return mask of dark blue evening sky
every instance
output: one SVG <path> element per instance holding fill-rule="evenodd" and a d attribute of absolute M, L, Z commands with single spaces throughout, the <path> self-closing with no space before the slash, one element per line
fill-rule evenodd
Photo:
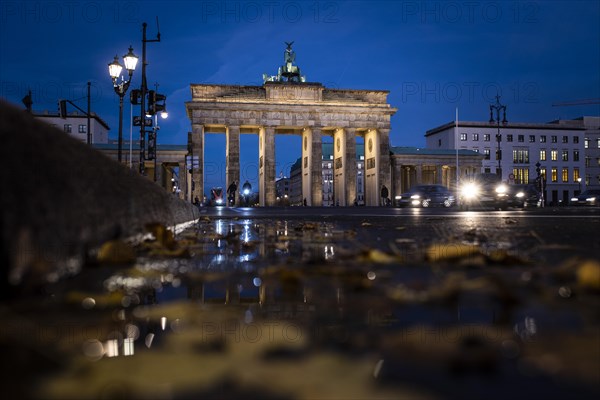
<path fill-rule="evenodd" d="M 284 41 L 295 41 L 296 61 L 309 81 L 337 88 L 390 90 L 389 103 L 398 110 L 392 121 L 391 144 L 395 146 L 424 146 L 424 131 L 453 120 L 457 106 L 460 120 L 486 120 L 497 90 L 502 96 L 510 121 L 539 122 L 589 115 L 600 115 L 600 105 L 553 107 L 553 103 L 600 97 L 600 1 L 591 1 L 255 1 L 74 1 L 0 1 L 0 97 L 22 106 L 21 99 L 31 87 L 35 110 L 56 110 L 57 99 L 84 97 L 87 80 L 93 82 L 93 109 L 111 126 L 110 136 L 116 139 L 118 126 L 118 97 L 114 94 L 106 66 L 116 54 L 124 55 L 130 43 L 141 58 L 141 23 L 148 22 L 148 39 L 156 36 L 155 16 L 159 17 L 162 42 L 148 44 L 148 84 L 160 83 L 159 91 L 168 96 L 169 119 L 160 123 L 159 143 L 185 144 L 190 126 L 183 103 L 190 99 L 189 83 L 261 85 L 263 73 L 275 74 L 283 59 Z M 207 159 L 214 170 L 208 184 L 218 184 L 223 177 L 224 135 L 210 135 L 207 139 Z M 289 165 L 300 155 L 299 138 L 277 138 L 277 172 L 289 173 Z M 255 179 L 256 136 L 242 137 L 243 178 Z M 133 85 L 140 86 L 140 70 L 134 74 Z"/>

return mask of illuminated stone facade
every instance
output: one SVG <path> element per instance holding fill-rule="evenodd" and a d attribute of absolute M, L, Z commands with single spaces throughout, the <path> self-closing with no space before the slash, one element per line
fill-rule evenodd
<path fill-rule="evenodd" d="M 276 204 L 275 175 L 275 134 L 293 134 L 302 136 L 302 196 L 309 206 L 321 206 L 323 202 L 322 155 L 322 136 L 331 136 L 333 140 L 334 189 L 336 201 L 341 206 L 352 205 L 356 197 L 356 137 L 362 137 L 365 145 L 365 166 L 364 173 L 366 205 L 380 205 L 379 191 L 382 185 L 391 185 L 389 149 L 390 118 L 397 111 L 387 103 L 388 91 L 328 89 L 319 83 L 267 82 L 262 86 L 248 86 L 191 84 L 192 101 L 186 103 L 187 113 L 192 125 L 191 143 L 192 156 L 198 158 L 198 163 L 192 170 L 193 191 L 191 198 L 204 196 L 204 133 L 226 133 L 226 186 L 235 181 L 240 182 L 240 134 L 257 134 L 259 138 L 259 202 L 263 207 Z"/>

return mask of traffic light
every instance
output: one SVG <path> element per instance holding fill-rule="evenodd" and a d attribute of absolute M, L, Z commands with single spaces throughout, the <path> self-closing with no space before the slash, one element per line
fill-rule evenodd
<path fill-rule="evenodd" d="M 138 89 L 133 89 L 130 94 L 130 101 L 132 105 L 139 105 L 141 100 L 141 91 Z"/>
<path fill-rule="evenodd" d="M 165 110 L 166 110 L 166 96 L 162 94 L 157 93 L 153 89 L 148 92 L 148 114 L 153 115 Z"/>
<path fill-rule="evenodd" d="M 67 100 L 59 100 L 58 105 L 58 109 L 60 118 L 65 119 L 66 119 L 67 115 Z"/>

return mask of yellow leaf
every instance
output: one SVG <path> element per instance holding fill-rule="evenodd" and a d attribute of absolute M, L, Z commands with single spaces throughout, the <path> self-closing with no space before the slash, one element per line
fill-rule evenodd
<path fill-rule="evenodd" d="M 600 262 L 593 260 L 587 260 L 582 263 L 578 268 L 576 274 L 578 283 L 583 287 L 596 290 L 600 290 Z"/>
<path fill-rule="evenodd" d="M 367 254 L 367 259 L 372 262 L 384 264 L 388 264 L 392 263 L 401 262 L 401 257 L 392 255 L 376 249 L 371 249 Z"/>
<path fill-rule="evenodd" d="M 478 246 L 459 243 L 446 243 L 444 244 L 434 244 L 429 247 L 426 252 L 426 258 L 432 262 L 453 260 L 470 256 L 480 254 L 480 250 Z"/>
<path fill-rule="evenodd" d="M 99 263 L 114 264 L 127 264 L 135 262 L 136 256 L 134 250 L 130 245 L 120 240 L 112 240 L 104 243 L 100 248 L 98 252 L 97 259 Z"/>

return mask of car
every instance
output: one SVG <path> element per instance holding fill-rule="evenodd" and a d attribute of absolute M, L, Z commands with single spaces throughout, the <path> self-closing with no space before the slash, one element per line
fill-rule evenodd
<path fill-rule="evenodd" d="M 535 184 L 515 184 L 507 186 L 512 199 L 509 205 L 515 206 L 520 208 L 535 207 L 542 207 L 542 197 L 540 192 Z"/>
<path fill-rule="evenodd" d="M 570 205 L 581 206 L 600 206 L 600 190 L 596 189 L 588 189 L 582 193 L 572 198 L 571 197 Z"/>
<path fill-rule="evenodd" d="M 459 204 L 462 209 L 469 209 L 473 207 L 485 207 L 503 210 L 509 207 L 516 207 L 522 203 L 516 196 L 511 194 L 510 185 L 502 181 L 498 175 L 486 173 L 477 175 L 466 180 L 459 186 Z"/>
<path fill-rule="evenodd" d="M 449 189 L 442 185 L 418 185 L 413 187 L 407 192 L 395 198 L 397 207 L 431 207 L 435 206 L 452 207 L 455 203 L 455 197 Z"/>

